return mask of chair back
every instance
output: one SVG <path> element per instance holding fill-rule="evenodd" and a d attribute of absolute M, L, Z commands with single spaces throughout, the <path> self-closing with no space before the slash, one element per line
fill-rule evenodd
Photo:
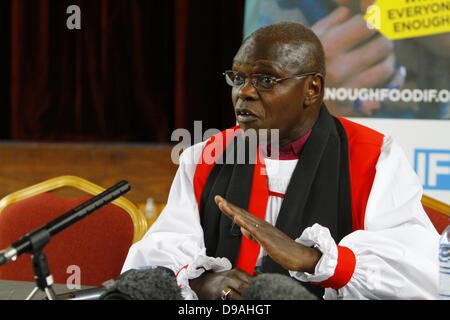
<path fill-rule="evenodd" d="M 435 227 L 438 233 L 441 234 L 446 227 L 450 224 L 450 206 L 442 202 L 428 196 L 423 195 L 421 202 L 428 216 Z"/>
<path fill-rule="evenodd" d="M 122 196 L 59 233 L 53 236 L 50 242 L 44 249 L 55 283 L 79 284 L 89 286 L 100 286 L 104 281 L 115 278 L 119 275 L 130 246 L 141 238 L 147 229 L 147 221 L 144 216 L 133 204 Z M 42 226 L 103 191 L 104 189 L 82 178 L 70 176 L 63 176 L 52 179 L 13 193 L 0 200 L 0 248 L 5 248 L 25 234 Z M 0 267 L 0 279 L 7 280 L 33 281 L 33 273 L 30 254 L 25 254 L 12 261 Z M 50 192 L 62 187 L 72 187 L 90 194 L 75 198 L 62 197 Z"/>

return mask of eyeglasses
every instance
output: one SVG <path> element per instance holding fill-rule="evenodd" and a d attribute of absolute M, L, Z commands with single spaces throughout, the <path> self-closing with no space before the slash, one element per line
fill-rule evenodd
<path fill-rule="evenodd" d="M 320 73 L 314 72 L 310 72 L 289 77 L 283 78 L 277 78 L 272 76 L 261 74 L 253 74 L 249 76 L 243 73 L 231 70 L 226 70 L 223 74 L 225 77 L 227 84 L 233 87 L 239 87 L 245 84 L 248 77 L 250 79 L 250 83 L 258 90 L 268 91 L 272 89 L 278 83 L 284 80 L 295 78 L 301 78 L 316 75 Z"/>

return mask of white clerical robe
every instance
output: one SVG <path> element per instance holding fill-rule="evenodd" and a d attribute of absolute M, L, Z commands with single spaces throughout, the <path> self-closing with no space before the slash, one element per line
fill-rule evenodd
<path fill-rule="evenodd" d="M 338 252 L 337 245 L 348 247 L 355 254 L 356 264 L 353 274 L 347 284 L 339 289 L 326 288 L 324 299 L 436 299 L 438 279 L 438 248 L 439 236 L 421 205 L 422 189 L 418 177 L 411 167 L 400 147 L 389 137 L 385 136 L 381 152 L 376 165 L 376 174 L 367 204 L 364 221 L 364 230 L 353 231 L 336 244 L 328 229 L 318 224 L 307 227 L 296 241 L 319 249 L 323 253 L 313 274 L 303 272 L 289 271 L 291 276 L 301 281 L 321 282 L 331 277 L 336 269 Z M 180 157 L 180 164 L 169 193 L 168 202 L 162 213 L 143 238 L 131 247 L 123 267 L 122 272 L 132 268 L 150 265 L 164 266 L 170 268 L 176 275 L 179 286 L 185 299 L 197 299 L 196 293 L 189 288 L 189 280 L 200 276 L 205 270 L 224 271 L 233 268 L 228 258 L 205 256 L 206 252 L 198 208 L 193 186 L 193 178 L 197 163 L 205 143 L 203 142 L 186 149 Z M 301 157 L 297 160 L 277 160 L 265 159 L 269 191 L 281 194 L 285 193 L 297 161 L 302 161 Z M 269 195 L 265 219 L 274 226 L 284 198 L 275 195 Z M 256 264 L 260 264 L 265 253 L 262 247 Z"/>

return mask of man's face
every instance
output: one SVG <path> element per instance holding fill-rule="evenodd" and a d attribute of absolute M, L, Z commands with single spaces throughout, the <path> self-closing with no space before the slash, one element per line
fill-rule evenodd
<path fill-rule="evenodd" d="M 252 129 L 279 129 L 280 145 L 293 141 L 301 135 L 302 125 L 304 121 L 305 78 L 294 78 L 281 81 L 268 91 L 258 90 L 248 81 L 240 87 L 232 87 L 232 99 L 238 123 L 243 130 Z M 297 46 L 291 44 L 265 40 L 261 41 L 249 39 L 242 46 L 235 57 L 232 70 L 242 73 L 248 76 L 255 74 L 264 74 L 278 78 L 292 77 L 302 72 L 302 66 L 298 65 L 301 60 L 302 50 Z"/>

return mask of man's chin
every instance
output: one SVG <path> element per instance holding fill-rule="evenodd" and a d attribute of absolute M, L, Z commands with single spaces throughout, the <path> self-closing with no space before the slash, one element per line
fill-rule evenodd
<path fill-rule="evenodd" d="M 265 128 L 267 127 L 262 127 L 254 123 L 251 124 L 247 123 L 238 123 L 241 129 L 241 134 L 246 137 L 246 139 L 250 138 L 255 139 L 258 141 L 258 145 L 263 146 L 269 145 L 273 142 L 271 140 L 272 138 L 272 132 L 271 132 L 273 129 Z M 275 129 L 277 131 L 273 137 L 277 140 L 279 138 L 278 129 Z"/>

